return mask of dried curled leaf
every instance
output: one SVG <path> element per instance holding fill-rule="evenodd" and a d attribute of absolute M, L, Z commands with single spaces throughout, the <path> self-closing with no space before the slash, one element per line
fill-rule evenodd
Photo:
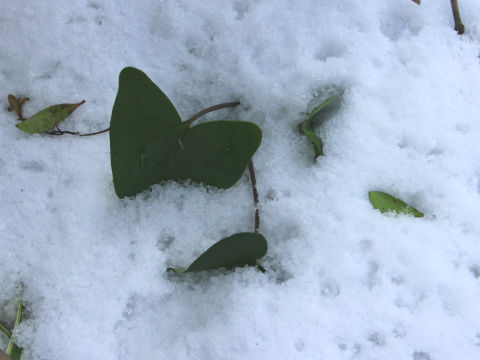
<path fill-rule="evenodd" d="M 28 97 L 22 98 L 20 97 L 18 98 L 13 95 L 9 94 L 8 96 L 8 100 L 10 104 L 10 105 L 7 110 L 9 110 L 7 111 L 15 110 L 19 120 L 23 121 L 24 120 L 23 116 L 23 112 L 22 110 L 23 106 L 29 99 Z"/>
<path fill-rule="evenodd" d="M 85 100 L 75 104 L 60 104 L 51 106 L 39 112 L 31 117 L 20 123 L 16 125 L 20 129 L 25 132 L 32 134 L 44 132 L 49 130 L 57 126 L 68 117 L 71 113 L 85 102 Z"/>
<path fill-rule="evenodd" d="M 369 191 L 369 198 L 372 205 L 382 213 L 387 213 L 392 212 L 397 214 L 401 214 L 412 215 L 416 217 L 424 217 L 423 213 L 412 207 L 401 200 L 394 197 L 384 192 L 376 191 Z"/>

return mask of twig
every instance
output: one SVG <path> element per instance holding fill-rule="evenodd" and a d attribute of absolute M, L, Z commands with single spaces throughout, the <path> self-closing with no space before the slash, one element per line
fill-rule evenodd
<path fill-rule="evenodd" d="M 189 128 L 193 123 L 195 121 L 202 116 L 210 112 L 224 108 L 237 106 L 241 102 L 230 102 L 228 103 L 224 103 L 212 106 L 205 109 L 192 116 L 192 117 L 182 123 L 188 124 Z M 56 130 L 49 131 L 45 132 L 50 135 L 54 135 L 58 136 L 68 134 L 66 135 L 83 136 L 91 136 L 100 134 L 106 132 L 110 130 L 110 128 L 105 129 L 94 133 L 83 134 L 76 132 L 66 131 L 60 130 L 57 126 Z"/>
<path fill-rule="evenodd" d="M 110 130 L 110 128 L 109 128 L 99 131 L 91 133 L 84 134 L 78 133 L 80 132 L 64 131 L 62 130 L 57 127 L 56 130 L 48 131 L 44 132 L 50 135 L 61 136 L 59 135 L 64 135 L 83 136 L 92 136 L 100 134 L 106 132 Z"/>
<path fill-rule="evenodd" d="M 188 124 L 189 128 L 193 123 L 193 122 L 202 116 L 210 112 L 224 108 L 237 106 L 241 103 L 239 102 L 231 102 L 227 103 L 224 103 L 212 106 L 205 109 L 192 116 L 192 117 L 182 123 L 187 124 Z"/>
<path fill-rule="evenodd" d="M 256 184 L 256 180 L 253 162 L 254 161 L 250 160 L 249 165 L 248 164 L 249 168 L 250 177 L 252 188 L 254 203 L 254 207 L 255 211 L 254 220 L 255 225 L 254 226 L 254 232 L 257 233 L 259 228 L 260 220 L 258 205 L 259 200 L 258 199 L 258 194 Z"/>
<path fill-rule="evenodd" d="M 83 134 L 79 134 L 79 136 L 92 136 L 100 134 L 106 132 L 110 130 L 110 128 L 106 128 L 106 129 L 99 131 L 91 133 Z"/>
<path fill-rule="evenodd" d="M 455 29 L 459 35 L 463 34 L 465 30 L 465 28 L 462 22 L 459 9 L 458 2 L 457 0 L 451 0 L 451 4 L 454 20 L 455 26 L 454 30 Z"/>
<path fill-rule="evenodd" d="M 67 134 L 68 135 L 72 135 L 77 136 L 81 135 L 78 132 L 64 131 L 58 128 L 58 127 L 54 130 L 49 131 L 45 131 L 46 134 L 58 136 Z"/>

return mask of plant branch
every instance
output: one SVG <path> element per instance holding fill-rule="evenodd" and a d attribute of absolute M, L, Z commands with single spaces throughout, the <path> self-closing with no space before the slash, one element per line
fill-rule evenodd
<path fill-rule="evenodd" d="M 4 333 L 8 338 L 11 338 L 12 337 L 12 333 L 1 323 L 0 324 L 0 331 Z"/>
<path fill-rule="evenodd" d="M 458 2 L 457 0 L 451 0 L 451 4 L 454 20 L 455 26 L 454 30 L 455 29 L 459 35 L 463 34 L 465 30 L 465 28 L 462 22 L 459 9 Z"/>
<path fill-rule="evenodd" d="M 193 123 L 195 121 L 202 116 L 210 112 L 224 108 L 237 106 L 241 103 L 239 102 L 230 102 L 228 103 L 224 103 L 212 106 L 205 109 L 192 116 L 192 117 L 182 123 L 187 124 L 188 124 L 189 128 Z"/>
<path fill-rule="evenodd" d="M 79 134 L 79 136 L 92 136 L 100 134 L 106 132 L 110 130 L 110 126 L 109 128 L 107 128 L 103 130 L 91 133 L 83 134 Z"/>
<path fill-rule="evenodd" d="M 255 225 L 254 226 L 254 232 L 257 233 L 259 228 L 260 220 L 258 205 L 259 200 L 258 199 L 258 193 L 256 185 L 256 180 L 253 162 L 251 159 L 248 166 L 249 168 L 250 178 L 251 182 L 253 195 L 254 203 L 254 207 L 255 211 L 254 220 Z"/>
<path fill-rule="evenodd" d="M 92 136 L 100 134 L 106 132 L 110 130 L 110 128 L 109 128 L 99 131 L 91 133 L 84 134 L 78 133 L 80 132 L 64 131 L 62 130 L 57 127 L 55 128 L 57 129 L 50 131 L 49 131 L 44 132 L 50 135 L 53 135 L 57 136 L 64 135 L 83 136 Z"/>
<path fill-rule="evenodd" d="M 68 131 L 64 131 L 60 129 L 58 127 L 54 130 L 49 131 L 45 131 L 46 134 L 58 136 L 67 134 L 68 135 L 72 135 L 77 136 L 81 135 L 77 132 Z"/>

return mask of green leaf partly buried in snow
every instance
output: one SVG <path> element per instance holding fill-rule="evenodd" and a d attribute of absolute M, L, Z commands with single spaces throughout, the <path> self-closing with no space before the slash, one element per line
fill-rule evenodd
<path fill-rule="evenodd" d="M 163 92 L 141 71 L 132 67 L 122 69 L 119 78 L 119 88 L 111 116 L 110 133 L 111 162 L 115 192 L 121 198 L 135 195 L 164 180 L 184 181 L 190 179 L 195 182 L 220 188 L 228 188 L 235 184 L 242 175 L 251 158 L 261 143 L 262 134 L 260 128 L 251 122 L 237 121 L 214 121 L 190 127 L 188 123 L 183 123 L 174 106 Z"/>
<path fill-rule="evenodd" d="M 32 134 L 44 132 L 49 130 L 57 126 L 68 117 L 71 113 L 85 102 L 84 100 L 76 104 L 60 104 L 51 106 L 39 112 L 31 117 L 16 125 L 20 129 L 25 132 Z"/>
<path fill-rule="evenodd" d="M 10 339 L 7 348 L 5 352 L 11 359 L 12 360 L 20 360 L 22 356 L 23 349 L 16 345 L 15 342 L 15 337 L 13 334 L 16 327 L 21 323 L 23 310 L 23 304 L 21 300 L 20 299 L 18 303 L 17 314 L 14 329 L 9 333 L 11 334 Z"/>
<path fill-rule="evenodd" d="M 236 267 L 242 267 L 247 265 L 252 266 L 257 265 L 257 260 L 261 258 L 266 254 L 268 247 L 267 243 L 263 235 L 256 233 L 237 233 L 221 240 L 216 243 L 208 249 L 185 270 L 177 269 L 169 269 L 180 273 L 201 271 L 219 269 L 223 268 L 228 269 L 232 269 Z"/>
<path fill-rule="evenodd" d="M 412 215 L 416 217 L 424 217 L 423 213 L 414 208 L 402 201 L 384 192 L 376 191 L 369 191 L 369 198 L 372 205 L 382 213 L 387 213 L 392 212 L 397 214 L 401 214 Z"/>
<path fill-rule="evenodd" d="M 338 96 L 332 96 L 326 100 L 321 104 L 313 109 L 308 116 L 306 120 L 302 123 L 301 128 L 302 131 L 313 144 L 315 152 L 315 159 L 319 156 L 324 156 L 323 149 L 323 144 L 322 140 L 315 132 L 312 125 L 314 117 L 323 109 L 335 100 Z"/>

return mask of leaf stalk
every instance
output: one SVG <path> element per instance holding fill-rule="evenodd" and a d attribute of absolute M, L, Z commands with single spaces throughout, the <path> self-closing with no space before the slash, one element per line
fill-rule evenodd
<path fill-rule="evenodd" d="M 250 178 L 251 182 L 253 195 L 254 203 L 254 208 L 255 212 L 254 217 L 254 232 L 257 233 L 259 228 L 260 222 L 259 210 L 258 205 L 259 201 L 258 197 L 258 193 L 256 185 L 256 179 L 253 162 L 251 159 L 248 166 L 249 168 Z"/>
<path fill-rule="evenodd" d="M 224 108 L 237 106 L 241 103 L 237 101 L 238 102 L 232 102 L 224 103 L 212 106 L 205 109 L 197 113 L 187 120 L 182 123 L 187 124 L 190 128 L 193 123 L 195 121 L 202 116 L 210 112 L 218 110 Z"/>
<path fill-rule="evenodd" d="M 455 25 L 455 29 L 459 35 L 463 34 L 465 30 L 465 28 L 462 22 L 459 9 L 458 2 L 457 0 L 451 0 L 451 4 L 454 21 Z"/>

